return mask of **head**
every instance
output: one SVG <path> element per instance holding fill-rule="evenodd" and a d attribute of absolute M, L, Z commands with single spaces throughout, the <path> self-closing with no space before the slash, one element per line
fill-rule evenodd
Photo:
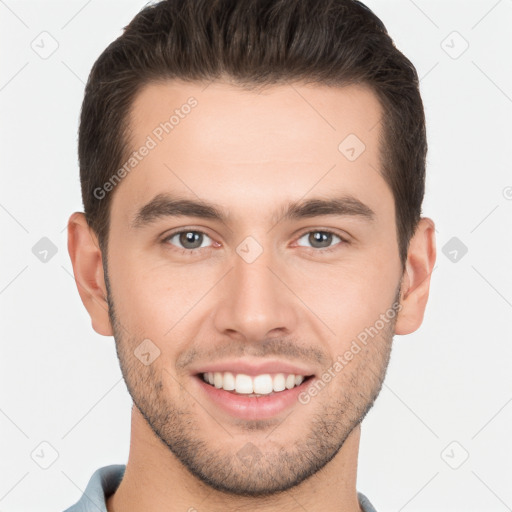
<path fill-rule="evenodd" d="M 416 70 L 407 58 L 397 50 L 381 21 L 364 5 L 354 0 L 288 0 L 271 2 L 256 0 L 176 0 L 157 3 L 142 10 L 95 63 L 86 86 L 79 133 L 80 174 L 85 213 L 70 218 L 69 246 L 79 290 L 97 332 L 114 336 L 122 371 L 140 417 L 183 466 L 207 485 L 235 494 L 260 495 L 282 491 L 305 480 L 333 459 L 370 409 L 381 388 L 390 355 L 393 333 L 406 334 L 420 327 L 435 257 L 433 223 L 421 216 L 427 147 L 424 115 Z M 308 378 L 288 415 L 241 419 L 211 405 L 200 378 L 211 364 L 228 361 L 290 363 L 302 368 Z M 255 462 L 247 465 L 244 449 Z"/>

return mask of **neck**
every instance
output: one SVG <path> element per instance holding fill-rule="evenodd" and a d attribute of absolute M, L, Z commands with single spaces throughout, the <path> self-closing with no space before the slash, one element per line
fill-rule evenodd
<path fill-rule="evenodd" d="M 330 462 L 314 475 L 288 491 L 259 498 L 230 495 L 213 489 L 200 481 L 188 471 L 169 449 L 153 432 L 136 407 L 133 406 L 130 450 L 129 457 L 124 476 L 116 492 L 106 500 L 108 512 L 141 512 L 149 510 L 153 512 L 232 512 L 245 509 L 259 512 L 307 510 L 309 512 L 331 511 L 360 512 L 356 489 L 357 460 L 360 435 L 360 425 L 353 430 L 338 453 Z"/>

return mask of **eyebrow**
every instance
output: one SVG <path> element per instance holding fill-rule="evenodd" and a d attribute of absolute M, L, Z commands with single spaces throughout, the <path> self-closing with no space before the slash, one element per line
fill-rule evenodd
<path fill-rule="evenodd" d="M 228 217 L 219 206 L 200 200 L 194 200 L 177 197 L 169 194 L 158 194 L 136 212 L 130 226 L 135 229 L 142 228 L 159 219 L 173 217 L 187 216 L 219 221 L 225 224 L 229 222 Z M 284 220 L 297 220 L 321 216 L 349 216 L 360 217 L 370 221 L 374 219 L 375 213 L 371 208 L 353 196 L 345 195 L 344 196 L 325 199 L 321 198 L 316 198 L 291 202 L 281 208 L 280 212 L 276 212 L 273 218 L 277 222 Z"/>

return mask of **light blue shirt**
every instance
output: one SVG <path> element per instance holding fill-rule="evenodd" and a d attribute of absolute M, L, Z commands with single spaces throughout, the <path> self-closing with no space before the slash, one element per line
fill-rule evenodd
<path fill-rule="evenodd" d="M 109 465 L 96 470 L 90 479 L 83 495 L 77 503 L 63 512 L 107 512 L 106 503 L 107 498 L 115 492 L 123 477 L 126 465 Z M 363 512 L 377 512 L 369 501 L 363 494 L 358 493 L 359 502 Z"/>

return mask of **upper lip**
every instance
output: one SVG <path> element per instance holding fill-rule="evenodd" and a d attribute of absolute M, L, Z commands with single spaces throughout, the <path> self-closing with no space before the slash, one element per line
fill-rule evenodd
<path fill-rule="evenodd" d="M 306 376 L 314 375 L 314 371 L 309 368 L 286 361 L 272 360 L 251 360 L 253 361 L 239 359 L 237 360 L 226 360 L 202 365 L 193 371 L 193 373 L 200 374 L 210 372 L 230 372 L 236 374 L 245 374 L 251 376 L 272 373 L 277 373 L 292 374 Z"/>

